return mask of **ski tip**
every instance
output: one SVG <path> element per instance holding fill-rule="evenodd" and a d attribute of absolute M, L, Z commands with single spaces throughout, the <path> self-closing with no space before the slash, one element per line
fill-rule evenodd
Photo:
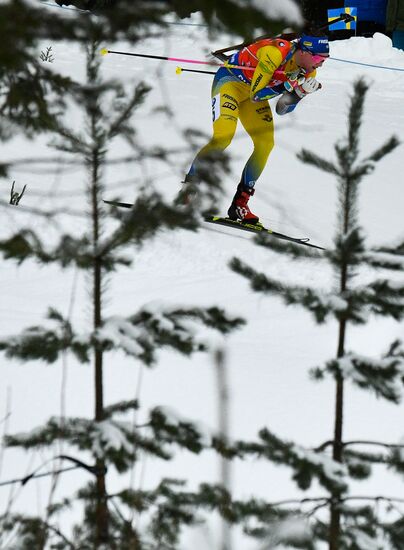
<path fill-rule="evenodd" d="M 103 56 L 107 55 L 109 52 L 110 51 L 106 48 L 102 48 L 100 51 L 100 54 Z"/>
<path fill-rule="evenodd" d="M 302 245 L 319 250 L 326 250 L 325 248 L 311 243 L 309 238 L 296 238 L 273 230 L 264 226 L 259 222 L 255 224 L 243 223 L 240 221 L 215 215 L 208 215 L 204 216 L 205 222 L 208 222 L 234 228 L 259 234 L 269 235 L 276 238 L 292 244 Z"/>
<path fill-rule="evenodd" d="M 128 203 L 112 200 L 107 200 L 103 199 L 103 202 L 111 206 L 117 207 L 128 208 L 133 208 L 134 204 L 130 203 Z"/>

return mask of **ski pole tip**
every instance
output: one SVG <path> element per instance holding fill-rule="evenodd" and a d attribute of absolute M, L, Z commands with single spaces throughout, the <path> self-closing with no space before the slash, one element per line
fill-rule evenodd
<path fill-rule="evenodd" d="M 110 51 L 106 48 L 102 48 L 100 51 L 100 54 L 104 56 L 108 54 L 109 52 Z"/>
<path fill-rule="evenodd" d="M 176 74 L 179 75 L 181 74 L 183 70 L 182 68 L 178 66 L 176 69 Z"/>

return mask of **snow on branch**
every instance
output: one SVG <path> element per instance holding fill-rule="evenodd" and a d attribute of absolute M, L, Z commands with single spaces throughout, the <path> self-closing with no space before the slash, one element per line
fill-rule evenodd
<path fill-rule="evenodd" d="M 362 261 L 373 267 L 379 268 L 383 268 L 391 270 L 404 270 L 404 256 L 382 251 L 375 250 L 367 252 L 362 255 Z"/>
<path fill-rule="evenodd" d="M 309 288 L 287 285 L 277 280 L 268 277 L 263 273 L 258 272 L 237 258 L 234 258 L 230 264 L 231 269 L 248 279 L 253 290 L 269 294 L 279 295 L 285 301 L 287 305 L 293 305 L 298 304 L 302 305 L 314 315 L 317 322 L 321 323 L 325 321 L 329 315 L 333 315 L 337 317 L 346 312 L 348 307 L 348 302 L 336 293 L 327 293 L 323 291 Z"/>
<path fill-rule="evenodd" d="M 384 253 L 391 254 L 395 256 L 404 256 L 404 241 L 400 242 L 399 242 L 394 246 L 386 246 L 378 248 L 376 248 L 373 250 L 377 253 Z"/>
<path fill-rule="evenodd" d="M 313 378 L 320 379 L 324 378 L 325 373 L 329 373 L 335 377 L 341 375 L 345 380 L 349 380 L 355 385 L 360 388 L 373 390 L 376 395 L 394 403 L 399 403 L 402 399 L 403 395 L 404 375 L 404 356 L 392 355 L 387 354 L 379 359 L 374 359 L 353 353 L 347 353 L 343 357 L 331 360 L 327 362 L 324 368 L 317 368 L 312 370 Z"/>
<path fill-rule="evenodd" d="M 226 489 L 218 485 L 204 483 L 194 492 L 186 491 L 184 482 L 174 479 L 163 479 L 153 490 L 145 491 L 126 489 L 113 496 L 123 504 L 134 510 L 139 510 L 140 503 L 147 502 L 151 522 L 148 531 L 158 536 L 160 541 L 170 538 L 171 546 L 178 535 L 179 526 L 185 523 L 189 525 L 202 518 L 202 513 L 214 510 L 231 524 L 241 524 L 245 533 L 260 540 L 260 548 L 267 550 L 279 545 L 290 545 L 294 548 L 312 548 L 312 530 L 317 520 L 310 521 L 316 513 L 332 502 L 332 496 L 319 496 L 311 498 L 291 499 L 274 502 L 251 498 L 243 501 L 233 499 Z M 404 501 L 393 497 L 375 496 L 364 497 L 352 495 L 339 498 L 340 506 L 346 516 L 346 521 L 342 535 L 344 541 L 352 547 L 353 542 L 369 543 L 370 532 L 380 526 L 371 506 L 348 506 L 348 502 L 365 500 L 374 505 L 383 502 L 389 505 Z M 372 549 L 373 545 L 366 546 L 355 546 L 355 550 Z M 174 521 L 164 521 L 168 517 Z M 389 527 L 386 522 L 383 527 Z"/>
<path fill-rule="evenodd" d="M 290 466 L 294 471 L 293 478 L 301 489 L 306 490 L 311 486 L 313 479 L 317 479 L 319 483 L 331 492 L 342 492 L 347 489 L 346 478 L 348 471 L 345 465 L 335 461 L 327 454 L 309 449 L 303 447 L 292 442 L 283 441 L 266 429 L 262 429 L 259 434 L 261 442 L 255 443 L 249 443 L 237 442 L 236 447 L 241 456 L 248 454 L 255 454 L 268 459 L 275 463 Z"/>
<path fill-rule="evenodd" d="M 157 407 L 150 412 L 150 418 L 148 425 L 152 430 L 155 437 L 158 441 L 170 443 L 174 442 L 183 447 L 193 452 L 198 453 L 205 448 L 212 448 L 213 436 L 200 426 L 188 420 L 182 418 L 174 411 L 165 407 Z"/>
<path fill-rule="evenodd" d="M 349 535 L 350 540 L 351 538 L 352 547 L 356 548 L 359 550 L 380 550 L 380 541 L 376 540 L 372 537 L 362 530 L 358 528 L 354 529 L 351 529 Z"/>
<path fill-rule="evenodd" d="M 104 408 L 104 413 L 106 417 L 110 417 L 116 413 L 120 414 L 139 409 L 139 404 L 136 399 L 132 400 L 121 401 L 113 404 Z"/>
<path fill-rule="evenodd" d="M 0 251 L 3 255 L 5 259 L 14 259 L 19 265 L 25 261 L 31 259 L 37 260 L 44 264 L 56 263 L 64 267 L 72 265 L 76 266 L 81 269 L 88 269 L 92 266 L 97 253 L 87 236 L 80 238 L 75 238 L 70 235 L 62 235 L 58 243 L 52 248 L 45 248 L 43 243 L 35 232 L 30 229 L 22 229 L 21 231 L 5 239 L 0 241 Z M 131 261 L 123 255 L 113 254 L 109 251 L 106 251 L 101 258 L 103 268 L 108 271 L 113 271 L 119 265 L 130 265 Z"/>
<path fill-rule="evenodd" d="M 311 543 L 313 539 L 313 533 L 308 518 L 301 515 L 291 514 L 284 518 L 278 518 L 268 522 L 267 528 L 261 533 L 264 540 L 264 545 L 261 550 L 270 550 L 274 548 L 282 549 L 283 548 L 312 548 Z"/>
<path fill-rule="evenodd" d="M 56 439 L 63 440 L 82 451 L 89 451 L 96 458 L 113 464 L 119 472 L 124 472 L 134 463 L 139 450 L 166 460 L 171 458 L 170 448 L 174 445 L 198 454 L 203 450 L 215 448 L 218 440 L 208 429 L 199 424 L 183 418 L 174 411 L 161 407 L 151 410 L 148 421 L 140 426 L 136 426 L 131 422 L 119 420 L 113 417 L 138 408 L 138 401 L 127 401 L 113 404 L 105 409 L 105 419 L 97 422 L 91 419 L 51 417 L 46 424 L 28 432 L 7 436 L 4 443 L 9 447 L 21 447 L 25 449 L 50 447 Z"/>
<path fill-rule="evenodd" d="M 230 494 L 223 486 L 204 483 L 194 492 L 186 491 L 182 481 L 171 479 L 164 479 L 153 491 L 136 491 L 128 489 L 116 495 L 122 502 L 130 507 L 136 508 L 140 500 L 147 500 L 150 506 L 152 530 L 161 536 L 163 534 L 174 536 L 173 532 L 166 532 L 170 524 L 185 522 L 189 524 L 199 517 L 203 511 L 211 512 L 213 509 L 230 523 L 243 525 L 245 532 L 254 536 L 259 531 L 268 530 L 268 523 L 275 528 L 280 521 L 279 527 L 283 536 L 287 535 L 286 520 L 296 518 L 296 512 L 284 507 L 282 502 L 278 508 L 278 504 L 252 498 L 241 501 L 232 499 Z M 163 519 L 168 516 L 175 517 L 177 521 L 169 523 Z M 293 523 L 293 532 L 297 536 L 297 524 Z M 292 530 L 291 523 L 289 534 Z"/>
<path fill-rule="evenodd" d="M 372 313 L 378 315 L 389 316 L 397 320 L 401 320 L 404 316 L 404 282 L 388 280 L 389 279 L 380 279 L 364 286 L 360 286 L 346 293 L 347 297 L 352 308 L 359 313 L 358 322 L 366 322 L 366 315 Z M 363 320 L 361 321 L 361 311 Z"/>
<path fill-rule="evenodd" d="M 176 308 L 160 305 L 149 305 L 131 317 L 115 316 L 105 320 L 102 327 L 94 332 L 81 335 L 75 334 L 69 321 L 64 319 L 62 315 L 53 309 L 49 311 L 48 318 L 51 322 L 49 327 L 35 326 L 27 328 L 19 335 L 0 338 L 0 350 L 5 351 L 8 357 L 26 360 L 42 360 L 49 363 L 54 363 L 62 351 L 67 350 L 71 351 L 81 363 L 89 362 L 92 349 L 101 347 L 105 351 L 117 349 L 150 365 L 156 361 L 157 351 L 163 347 L 170 347 L 187 356 L 197 351 L 204 351 L 210 348 L 209 336 L 203 334 L 202 326 L 225 335 L 245 323 L 241 318 L 229 316 L 222 310 L 216 307 L 206 308 Z"/>
<path fill-rule="evenodd" d="M 162 443 L 153 438 L 142 436 L 139 431 L 135 430 L 132 423 L 108 419 L 98 422 L 90 419 L 80 418 L 68 418 L 52 417 L 45 425 L 28 432 L 5 437 L 5 446 L 10 447 L 21 447 L 25 449 L 49 447 L 58 439 L 63 440 L 82 451 L 89 451 L 98 459 L 106 461 L 114 465 L 119 472 L 125 472 L 133 463 L 137 454 L 141 450 L 150 454 L 166 460 L 170 458 L 170 455 Z"/>
<path fill-rule="evenodd" d="M 71 325 L 69 321 L 64 319 L 60 313 L 53 309 L 49 309 L 47 317 L 51 322 L 49 328 L 38 326 L 29 327 L 18 335 L 0 338 L 0 350 L 5 352 L 7 357 L 25 360 L 42 360 L 48 363 L 54 363 L 58 358 L 61 352 L 68 349 L 73 352 L 80 362 L 88 362 L 89 358 L 87 344 L 75 336 Z"/>
<path fill-rule="evenodd" d="M 224 311 L 216 307 L 208 308 L 170 308 L 166 306 L 146 306 L 136 314 L 127 318 L 116 316 L 106 320 L 102 328 L 97 331 L 95 336 L 97 343 L 102 345 L 106 349 L 120 349 L 127 354 L 141 359 L 145 364 L 150 365 L 155 362 L 157 350 L 164 346 L 169 346 L 184 354 L 189 355 L 197 351 L 203 351 L 209 348 L 209 343 L 206 337 L 198 336 L 202 324 L 221 333 L 226 334 L 245 323 L 241 318 L 227 316 Z"/>
<path fill-rule="evenodd" d="M 343 453 L 343 462 L 347 467 L 351 477 L 362 480 L 368 478 L 371 474 L 371 466 L 382 464 L 394 469 L 400 473 L 404 473 L 404 440 L 398 443 L 388 443 L 377 441 L 365 440 L 342 441 Z M 316 448 L 315 451 L 322 451 L 331 446 L 335 443 L 331 440 L 325 442 Z M 376 452 L 370 449 L 375 448 L 383 448 L 383 452 Z M 367 448 L 363 451 L 354 448 L 358 446 Z"/>

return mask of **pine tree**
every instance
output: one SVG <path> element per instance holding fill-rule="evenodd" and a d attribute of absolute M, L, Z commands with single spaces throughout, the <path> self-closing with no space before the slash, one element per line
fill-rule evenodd
<path fill-rule="evenodd" d="M 88 174 L 87 193 L 92 226 L 85 232 L 64 233 L 56 244 L 51 244 L 29 227 L 0 240 L 0 248 L 4 257 L 20 263 L 33 260 L 46 264 L 58 264 L 65 268 L 73 266 L 92 274 L 92 327 L 83 335 L 57 310 L 50 308 L 46 324 L 29 328 L 18 335 L 1 338 L 1 348 L 9 358 L 56 363 L 63 352 L 69 352 L 80 362 L 93 365 L 96 391 L 94 418 L 50 418 L 46 425 L 27 433 L 7 437 L 7 445 L 27 449 L 45 449 L 57 439 L 68 443 L 69 453 L 59 459 L 85 471 L 94 479 L 76 495 L 49 506 L 45 519 L 14 514 L 1 519 L 2 533 L 18 531 L 17 548 L 131 548 L 177 548 L 182 526 L 198 523 L 200 511 L 218 510 L 229 523 L 242 523 L 253 536 L 263 532 L 249 524 L 260 520 L 265 527 L 288 515 L 262 501 L 234 502 L 226 488 L 204 484 L 195 492 L 187 492 L 182 480 L 162 480 L 154 490 L 136 491 L 129 489 L 110 495 L 107 484 L 107 469 L 113 467 L 119 472 L 125 472 L 137 461 L 141 451 L 168 461 L 177 446 L 198 454 L 205 449 L 213 449 L 228 458 L 261 451 L 275 441 L 268 432 L 261 432 L 262 444 L 234 444 L 213 435 L 209 440 L 188 420 L 174 417 L 161 408 L 151 410 L 145 426 L 135 428 L 124 419 L 129 412 L 138 410 L 141 404 L 133 400 L 105 405 L 103 388 L 103 371 L 108 351 L 119 350 L 149 367 L 156 362 L 156 349 L 166 346 L 188 355 L 206 348 L 196 335 L 202 323 L 225 334 L 240 325 L 241 319 L 230 317 L 217 308 L 143 308 L 126 317 L 107 318 L 104 309 L 105 276 L 132 262 L 125 246 L 129 244 L 143 244 L 160 229 L 195 228 L 198 223 L 192 208 L 179 210 L 154 191 L 138 197 L 130 213 L 116 213 L 116 228 L 110 233 L 106 231 L 101 199 L 109 142 L 116 137 L 124 137 L 129 144 L 135 145 L 133 127 L 129 125 L 130 116 L 147 95 L 148 87 L 140 83 L 126 103 L 122 101 L 123 91 L 119 83 L 105 83 L 99 79 L 99 50 L 102 44 L 124 37 L 135 44 L 156 32 L 153 23 L 163 32 L 167 14 L 176 13 L 182 17 L 195 6 L 187 2 L 121 2 L 118 10 L 97 9 L 95 17 L 66 18 L 56 9 L 51 13 L 24 0 L 14 0 L 0 5 L 0 18 L 5 55 L 2 69 L 4 88 L 2 113 L 8 124 L 19 125 L 28 136 L 35 137 L 40 129 L 58 134 L 57 149 L 82 160 Z M 257 27 L 275 34 L 285 26 L 285 20 L 271 21 L 255 6 L 229 1 L 218 3 L 207 0 L 197 5 L 212 31 L 223 30 L 223 25 L 247 38 L 256 34 Z M 66 40 L 79 42 L 88 48 L 87 82 L 83 85 L 65 78 L 37 63 L 39 39 Z M 85 512 L 83 520 L 69 536 L 59 530 L 53 518 L 76 504 L 77 498 L 83 502 Z M 70 128 L 60 115 L 73 98 L 84 109 L 87 122 L 86 133 Z M 313 468 L 296 450 L 292 464 L 302 464 L 302 484 L 316 475 L 328 482 L 324 467 Z M 149 517 L 148 531 L 138 532 L 126 518 L 121 509 L 143 513 Z M 116 118 L 113 109 L 106 109 L 101 97 L 116 93 L 122 105 Z M 167 160 L 166 151 L 141 148 L 139 154 Z M 35 91 L 36 107 L 32 109 L 31 85 Z M 1 137 L 7 137 L 5 124 Z M 29 476 L 21 481 L 28 484 Z"/>
<path fill-rule="evenodd" d="M 149 428 L 154 435 L 142 436 L 125 422 L 115 420 L 115 415 L 137 409 L 138 404 L 132 401 L 106 407 L 104 401 L 103 374 L 106 352 L 119 349 L 147 365 L 152 365 L 156 360 L 157 349 L 168 346 L 187 356 L 206 347 L 190 329 L 191 325 L 202 323 L 224 333 L 236 328 L 242 320 L 226 316 L 224 312 L 214 307 L 206 309 L 194 308 L 183 309 L 166 307 L 154 310 L 146 307 L 128 317 L 105 318 L 103 303 L 107 276 L 121 265 L 130 265 L 131 259 L 124 251 L 128 243 L 142 243 L 162 228 L 172 229 L 178 227 L 195 228 L 192 211 L 179 212 L 157 193 L 144 190 L 130 213 L 124 216 L 118 215 L 118 225 L 110 236 L 104 230 L 103 171 L 110 142 L 118 136 L 134 145 L 134 130 L 129 123 L 131 115 L 142 102 L 149 89 L 143 84 L 138 84 L 127 103 L 123 104 L 123 90 L 119 85 L 102 82 L 100 75 L 99 45 L 93 42 L 87 49 L 87 80 L 83 85 L 75 84 L 74 97 L 85 113 L 85 132 L 68 127 L 64 120 L 58 119 L 54 127 L 59 137 L 54 145 L 60 150 L 83 159 L 88 175 L 87 195 L 89 200 L 91 228 L 79 238 L 65 233 L 51 251 L 40 236 L 28 229 L 3 240 L 0 247 L 4 254 L 21 262 L 33 257 L 44 263 L 59 263 L 65 267 L 74 265 L 91 273 L 92 327 L 87 336 L 76 333 L 73 326 L 58 311 L 50 310 L 48 319 L 54 326 L 30 327 L 19 335 L 1 339 L 0 346 L 7 356 L 25 361 L 38 359 L 50 363 L 56 362 L 64 351 L 71 351 L 81 363 L 93 363 L 95 388 L 95 411 L 93 419 L 52 419 L 32 434 L 7 437 L 7 445 L 28 448 L 48 447 L 55 439 L 64 440 L 74 447 L 92 452 L 95 464 L 89 470 L 95 477 L 95 481 L 79 494 L 86 504 L 86 520 L 76 533 L 74 544 L 81 548 L 142 548 L 137 532 L 113 515 L 106 484 L 107 468 L 112 465 L 120 472 L 129 470 L 141 449 L 166 460 L 171 456 L 166 447 L 175 444 L 197 452 L 202 451 L 201 436 L 190 423 L 170 424 L 161 411 L 151 412 Z M 35 518 L 20 520 L 22 529 L 28 529 L 39 548 L 50 535 L 49 527 Z M 155 536 L 164 541 L 165 534 L 159 532 L 167 521 L 168 537 L 173 540 L 177 534 L 167 518 L 161 517 L 157 523 Z M 104 98 L 111 92 L 118 94 L 122 105 L 119 114 L 113 112 Z M 148 509 L 147 495 L 145 495 L 140 507 Z M 38 527 L 36 535 L 31 531 L 34 525 Z"/>
<path fill-rule="evenodd" d="M 385 354 L 378 359 L 362 356 L 346 349 L 346 334 L 349 326 L 366 324 L 370 315 L 385 317 L 401 320 L 404 315 L 404 286 L 376 273 L 370 283 L 362 284 L 358 282 L 361 269 L 397 270 L 403 267 L 403 246 L 367 249 L 364 233 L 359 224 L 358 195 L 361 181 L 375 169 L 376 164 L 399 145 L 397 137 L 392 137 L 372 154 L 360 161 L 360 133 L 365 98 L 368 87 L 361 78 L 355 84 L 349 110 L 347 138 L 335 145 L 336 161 L 325 160 L 311 151 L 303 150 L 298 156 L 304 162 L 337 177 L 339 195 L 338 228 L 333 248 L 323 254 L 261 237 L 257 240 L 259 245 L 290 255 L 296 259 L 304 257 L 318 263 L 328 262 L 332 267 L 339 287 L 326 292 L 311 287 L 293 286 L 257 271 L 239 259 L 234 259 L 231 265 L 234 271 L 248 279 L 254 291 L 281 297 L 286 304 L 299 304 L 312 314 L 317 323 L 323 323 L 332 317 L 338 322 L 337 355 L 323 366 L 313 370 L 314 378 L 321 379 L 328 375 L 335 379 L 336 389 L 334 432 L 332 439 L 312 450 L 304 450 L 291 442 L 285 442 L 266 430 L 260 432 L 261 442 L 248 448 L 246 452 L 254 452 L 280 464 L 287 464 L 295 470 L 294 478 L 301 489 L 308 490 L 315 476 L 328 493 L 327 497 L 313 499 L 312 514 L 328 505 L 330 510 L 330 522 L 326 525 L 321 521 L 314 522 L 314 533 L 317 540 L 328 541 L 329 550 L 378 548 L 376 541 L 381 539 L 395 549 L 400 547 L 399 539 L 403 521 L 394 519 L 394 514 L 388 514 L 389 520 L 377 516 L 371 506 L 350 507 L 349 502 L 356 500 L 354 496 L 347 496 L 349 478 L 366 479 L 371 473 L 371 465 L 381 463 L 399 470 L 404 466 L 399 446 L 380 442 L 366 442 L 378 448 L 383 447 L 389 454 L 359 450 L 365 441 L 346 442 L 343 437 L 344 413 L 344 386 L 349 382 L 392 403 L 401 402 L 404 381 L 402 344 L 396 341 L 388 346 Z M 378 495 L 373 502 L 381 502 L 384 498 Z M 330 457 L 327 451 L 330 447 L 333 451 Z"/>

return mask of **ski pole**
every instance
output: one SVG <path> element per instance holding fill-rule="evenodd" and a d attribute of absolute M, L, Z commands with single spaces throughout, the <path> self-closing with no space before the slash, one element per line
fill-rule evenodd
<path fill-rule="evenodd" d="M 129 52 L 115 51 L 104 48 L 100 51 L 101 55 L 113 54 L 130 56 L 135 57 L 155 59 L 169 61 L 181 62 L 186 63 L 208 65 L 216 67 L 237 68 L 245 70 L 255 70 L 252 68 L 236 65 L 232 65 L 226 62 L 224 64 L 220 64 L 213 62 L 191 59 L 190 59 L 162 56 L 148 54 L 144 54 Z"/>
<path fill-rule="evenodd" d="M 213 71 L 207 71 L 191 69 L 187 69 L 179 66 L 177 66 L 176 70 L 176 74 L 179 75 L 183 72 L 199 73 L 204 74 L 214 75 L 217 73 Z"/>

